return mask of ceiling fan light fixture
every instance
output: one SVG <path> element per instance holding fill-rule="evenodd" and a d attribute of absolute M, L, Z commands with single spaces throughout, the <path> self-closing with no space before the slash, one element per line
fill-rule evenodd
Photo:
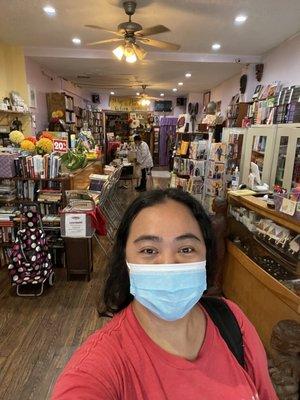
<path fill-rule="evenodd" d="M 131 63 L 135 63 L 137 60 L 137 58 L 134 52 L 132 54 L 126 57 L 126 62 Z"/>
<path fill-rule="evenodd" d="M 121 45 L 119 46 L 113 50 L 113 54 L 120 60 L 122 60 L 123 57 L 125 52 L 125 48 L 124 45 Z"/>
<path fill-rule="evenodd" d="M 149 99 L 141 99 L 140 104 L 143 106 L 149 106 L 151 102 L 150 101 Z"/>

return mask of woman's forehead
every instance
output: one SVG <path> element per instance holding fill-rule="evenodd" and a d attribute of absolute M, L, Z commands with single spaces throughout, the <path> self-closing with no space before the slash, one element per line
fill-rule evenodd
<path fill-rule="evenodd" d="M 188 207 L 174 200 L 167 200 L 167 201 L 141 210 L 133 222 L 130 230 L 135 233 L 150 234 L 156 234 L 160 233 L 161 235 L 170 237 L 170 236 L 183 234 L 188 231 L 199 232 L 200 230 L 197 220 Z"/>

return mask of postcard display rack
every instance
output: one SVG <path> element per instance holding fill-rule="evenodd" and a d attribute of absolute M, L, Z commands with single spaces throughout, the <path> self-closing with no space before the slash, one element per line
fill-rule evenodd
<path fill-rule="evenodd" d="M 204 207 L 209 214 L 213 214 L 213 202 L 216 197 L 220 197 L 224 198 L 226 195 L 226 188 L 227 150 L 227 145 L 224 143 L 211 143 L 210 148 L 209 155 L 208 159 L 206 163 L 204 185 L 204 189 L 202 202 Z"/>
<path fill-rule="evenodd" d="M 209 145 L 210 141 L 202 139 L 201 134 L 179 133 L 178 131 L 175 145 L 176 149 L 176 152 L 174 156 L 173 167 L 173 171 L 171 175 L 171 181 L 170 186 L 180 188 L 187 191 L 197 198 L 201 202 L 203 197 L 205 172 L 207 156 L 209 151 Z"/>

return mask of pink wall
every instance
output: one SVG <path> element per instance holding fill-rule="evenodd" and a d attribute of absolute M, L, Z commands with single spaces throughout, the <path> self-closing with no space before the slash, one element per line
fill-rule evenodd
<path fill-rule="evenodd" d="M 85 108 L 87 103 L 91 103 L 91 93 L 76 86 L 72 82 L 64 80 L 63 78 L 58 77 L 52 72 L 43 67 L 28 57 L 25 57 L 27 82 L 36 92 L 37 108 L 32 108 L 31 110 L 36 119 L 36 131 L 40 131 L 46 129 L 48 126 L 48 116 L 46 98 L 46 93 L 51 92 L 65 92 L 73 96 L 75 106 L 79 106 Z M 185 109 L 176 106 L 176 97 L 172 96 L 165 99 L 167 100 L 172 100 L 174 109 L 172 113 L 167 113 L 167 115 L 172 115 L 177 116 L 185 112 Z M 101 108 L 105 110 L 109 109 L 109 95 L 105 94 L 101 94 L 100 99 L 101 103 L 100 104 Z M 151 104 L 150 109 L 153 109 L 154 104 Z"/>
<path fill-rule="evenodd" d="M 300 34 L 286 41 L 279 46 L 271 50 L 263 56 L 262 62 L 264 63 L 264 74 L 261 84 L 268 84 L 280 81 L 284 86 L 293 85 L 300 85 Z M 211 90 L 211 100 L 216 101 L 221 101 L 221 109 L 222 115 L 226 115 L 227 107 L 232 97 L 239 92 L 239 82 L 241 74 L 238 74 L 227 80 Z M 248 78 L 247 89 L 245 95 L 245 101 L 250 101 L 254 92 L 255 87 L 258 83 L 255 77 L 254 67 L 252 64 L 248 69 Z"/>
<path fill-rule="evenodd" d="M 264 74 L 262 83 L 271 83 L 277 81 L 281 81 L 285 86 L 292 85 L 300 85 L 300 33 L 298 35 L 286 41 L 279 46 L 277 48 L 273 49 L 264 56 L 263 61 L 265 65 L 264 70 Z"/>
<path fill-rule="evenodd" d="M 27 82 L 36 92 L 37 108 L 32 108 L 31 110 L 36 119 L 36 131 L 45 130 L 48 126 L 48 118 L 46 98 L 46 93 L 51 92 L 65 92 L 73 96 L 75 105 L 83 107 L 91 100 L 91 94 L 74 85 L 70 82 L 58 77 L 53 73 L 40 66 L 40 65 L 28 57 L 25 58 Z"/>

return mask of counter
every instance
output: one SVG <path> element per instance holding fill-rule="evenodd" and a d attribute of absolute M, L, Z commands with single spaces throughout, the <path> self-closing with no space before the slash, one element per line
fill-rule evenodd
<path fill-rule="evenodd" d="M 232 300 L 240 306 L 257 330 L 266 349 L 270 351 L 270 339 L 273 327 L 281 320 L 290 319 L 300 322 L 300 297 L 268 273 L 257 264 L 236 244 L 228 240 L 227 243 L 227 254 L 223 277 L 223 291 L 226 297 Z M 250 209 L 265 218 L 268 218 L 292 230 L 296 233 L 300 233 L 300 225 L 296 220 L 268 208 L 261 199 L 251 196 L 244 196 L 238 197 L 229 195 L 229 203 L 235 205 Z"/>

